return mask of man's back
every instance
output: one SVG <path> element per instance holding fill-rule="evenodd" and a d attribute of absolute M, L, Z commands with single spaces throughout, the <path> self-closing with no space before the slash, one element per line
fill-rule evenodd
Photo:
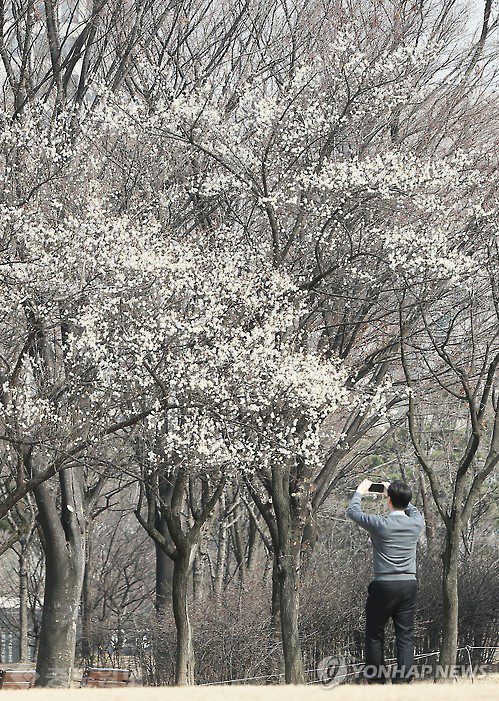
<path fill-rule="evenodd" d="M 351 519 L 370 533 L 373 546 L 373 566 L 375 579 L 386 580 L 395 579 L 399 580 L 416 578 L 416 551 L 417 543 L 423 527 L 423 518 L 417 509 L 410 503 L 404 511 L 393 511 L 385 517 L 361 512 L 361 495 L 357 491 L 348 506 L 347 514 Z"/>

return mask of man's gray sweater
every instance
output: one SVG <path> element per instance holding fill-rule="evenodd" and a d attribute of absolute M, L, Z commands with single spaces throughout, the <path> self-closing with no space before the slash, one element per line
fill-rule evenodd
<path fill-rule="evenodd" d="M 423 518 L 417 509 L 411 504 L 403 511 L 392 511 L 387 516 L 382 516 L 364 513 L 361 509 L 361 493 L 355 492 L 347 510 L 347 516 L 370 533 L 373 549 L 374 580 L 393 580 L 416 579 L 416 546 L 423 527 Z"/>

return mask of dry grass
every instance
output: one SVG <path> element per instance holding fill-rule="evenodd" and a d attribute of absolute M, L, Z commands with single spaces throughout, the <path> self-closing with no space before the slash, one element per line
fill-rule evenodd
<path fill-rule="evenodd" d="M 336 701 L 425 701 L 431 687 L 431 701 L 499 701 L 499 675 L 491 675 L 477 680 L 473 685 L 469 680 L 434 685 L 430 682 L 417 682 L 407 687 L 391 686 L 344 685 L 325 690 L 320 685 L 298 686 L 215 686 L 187 688 L 162 687 L 158 688 L 130 687 L 126 689 L 92 689 L 50 690 L 2 691 L 0 701 L 67 701 L 69 696 L 71 701 L 259 701 L 318 701 L 328 696 Z"/>

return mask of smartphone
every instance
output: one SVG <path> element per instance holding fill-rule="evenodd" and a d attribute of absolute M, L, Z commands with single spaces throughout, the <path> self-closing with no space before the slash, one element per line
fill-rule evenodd
<path fill-rule="evenodd" d="M 372 483 L 369 488 L 369 492 L 379 493 L 383 493 L 385 490 L 384 484 L 380 483 Z"/>

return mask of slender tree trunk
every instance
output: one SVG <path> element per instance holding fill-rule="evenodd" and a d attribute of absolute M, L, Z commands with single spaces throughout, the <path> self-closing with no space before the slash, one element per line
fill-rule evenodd
<path fill-rule="evenodd" d="M 301 555 L 300 568 L 302 572 L 306 572 L 310 563 L 314 549 L 316 545 L 318 537 L 318 526 L 316 514 L 311 514 L 307 520 L 304 527 L 301 543 Z"/>
<path fill-rule="evenodd" d="M 304 674 L 299 631 L 300 570 L 300 552 L 290 547 L 285 547 L 281 544 L 279 573 L 278 573 L 280 584 L 280 614 L 283 650 L 285 665 L 285 682 L 292 684 L 304 684 Z"/>
<path fill-rule="evenodd" d="M 198 602 L 202 600 L 206 593 L 207 585 L 206 587 L 207 580 L 206 569 L 206 556 L 199 546 L 196 549 L 196 556 L 192 564 L 192 589 L 194 601 Z"/>
<path fill-rule="evenodd" d="M 280 619 L 280 580 L 278 574 L 278 570 L 279 564 L 276 556 L 274 554 L 272 570 L 272 589 L 271 612 L 271 620 L 273 628 L 280 633 L 281 624 Z"/>
<path fill-rule="evenodd" d="M 92 628 L 92 613 L 93 609 L 92 596 L 92 531 L 93 522 L 91 520 L 87 529 L 87 544 L 85 556 L 85 567 L 82 591 L 81 624 L 82 628 L 81 649 L 81 656 L 90 667 L 93 663 Z"/>
<path fill-rule="evenodd" d="M 435 516 L 430 505 L 425 482 L 423 474 L 420 474 L 420 480 L 423 512 L 425 521 L 425 532 L 428 549 L 431 549 L 435 547 L 436 540 L 435 536 L 436 530 Z"/>
<path fill-rule="evenodd" d="M 451 522 L 450 528 L 447 530 L 445 548 L 443 555 L 442 593 L 443 597 L 443 616 L 442 641 L 440 655 L 440 665 L 445 669 L 451 669 L 456 663 L 458 640 L 458 575 L 459 553 L 459 540 L 461 527 L 459 522 Z"/>
<path fill-rule="evenodd" d="M 259 573 L 265 565 L 266 558 L 265 545 L 264 541 L 253 520 L 250 520 L 249 526 L 247 562 L 245 568 L 248 574 L 254 572 L 255 570 Z M 262 518 L 257 515 L 256 518 Z"/>
<path fill-rule="evenodd" d="M 241 528 L 240 520 L 241 512 L 241 506 L 239 503 L 235 509 L 235 518 L 231 530 L 234 554 L 238 569 L 238 578 L 240 587 L 243 588 L 245 583 L 247 566 L 246 553 L 246 545 Z"/>
<path fill-rule="evenodd" d="M 216 565 L 214 587 L 215 595 L 221 595 L 223 588 L 227 561 L 228 549 L 228 530 L 225 515 L 226 503 L 224 494 L 222 494 L 219 504 L 220 520 L 218 532 L 217 547 L 217 560 Z"/>
<path fill-rule="evenodd" d="M 27 549 L 28 545 L 24 537 L 20 542 L 21 548 L 19 556 L 19 600 L 20 598 L 19 613 L 20 643 L 20 662 L 24 662 L 28 661 L 29 650 L 28 643 L 28 578 L 27 555 Z"/>
<path fill-rule="evenodd" d="M 172 603 L 177 635 L 175 681 L 178 686 L 194 685 L 194 650 L 188 604 L 189 579 L 191 568 L 191 548 L 179 552 L 174 564 L 173 580 Z"/>
<path fill-rule="evenodd" d="M 273 499 L 276 522 L 278 533 L 278 550 L 275 554 L 277 561 L 277 574 L 279 585 L 279 596 L 282 642 L 285 667 L 285 682 L 292 684 L 303 684 L 305 680 L 299 631 L 300 557 L 301 538 L 294 532 L 289 491 L 290 476 L 288 467 L 283 464 L 273 468 L 272 473 Z"/>

